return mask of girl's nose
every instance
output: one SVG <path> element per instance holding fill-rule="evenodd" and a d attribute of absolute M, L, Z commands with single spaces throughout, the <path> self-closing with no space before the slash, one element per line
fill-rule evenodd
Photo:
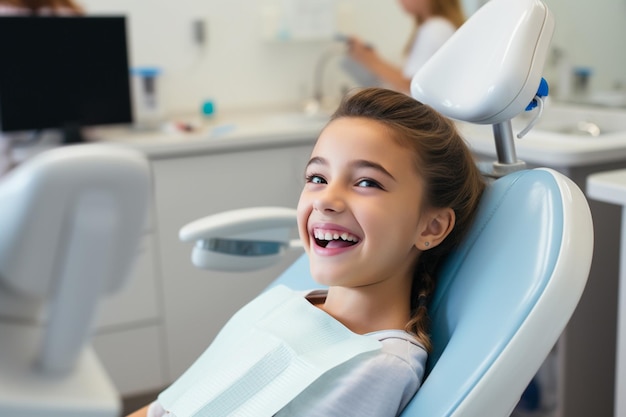
<path fill-rule="evenodd" d="M 345 193 L 335 186 L 329 184 L 322 190 L 318 191 L 314 197 L 313 206 L 314 209 L 321 212 L 342 212 L 345 208 Z"/>

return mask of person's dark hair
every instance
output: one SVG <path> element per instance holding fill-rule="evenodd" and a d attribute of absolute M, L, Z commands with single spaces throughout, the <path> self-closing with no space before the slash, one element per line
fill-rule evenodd
<path fill-rule="evenodd" d="M 455 227 L 442 243 L 421 253 L 414 275 L 411 298 L 411 317 L 406 329 L 414 335 L 430 350 L 429 324 L 426 301 L 430 298 L 435 288 L 437 271 L 441 263 L 453 248 L 457 246 L 471 225 L 481 196 L 485 186 L 485 181 L 478 169 L 469 148 L 458 132 L 453 122 L 430 107 L 402 93 L 380 88 L 366 88 L 347 95 L 332 116 L 331 120 L 348 117 L 364 118 L 378 121 L 387 127 L 398 144 L 412 150 L 414 154 L 415 168 L 425 183 L 425 204 L 434 208 L 452 208 L 455 214 Z"/>
<path fill-rule="evenodd" d="M 44 9 L 48 9 L 53 12 L 58 11 L 62 11 L 71 12 L 77 14 L 84 14 L 84 9 L 72 0 L 1 0 L 0 4 L 4 4 L 21 8 L 28 9 L 34 13 Z"/>

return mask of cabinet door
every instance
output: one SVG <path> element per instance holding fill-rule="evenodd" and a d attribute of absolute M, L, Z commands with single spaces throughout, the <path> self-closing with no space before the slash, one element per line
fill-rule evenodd
<path fill-rule="evenodd" d="M 120 395 L 129 396 L 160 390 L 169 383 L 165 377 L 162 329 L 160 325 L 153 324 L 134 328 L 119 329 L 114 332 L 105 332 L 96 334 L 93 340 L 93 345 L 96 352 Z"/>
<path fill-rule="evenodd" d="M 114 331 L 117 328 L 140 327 L 148 323 L 153 324 L 160 320 L 158 308 L 157 278 L 155 274 L 154 260 L 154 246 L 152 233 L 148 230 L 143 238 L 137 251 L 136 257 L 130 270 L 128 280 L 125 284 L 117 293 L 103 297 L 99 309 L 96 325 L 97 333 Z"/>
<path fill-rule="evenodd" d="M 129 272 L 130 276 L 125 286 L 117 293 L 102 299 L 99 309 L 96 331 L 93 341 L 94 349 L 121 395 L 131 395 L 161 388 L 166 384 L 165 375 L 165 360 L 163 340 L 163 319 L 159 305 L 160 287 L 155 268 L 154 245 L 154 236 L 151 230 L 147 230 L 137 251 L 136 259 Z"/>
<path fill-rule="evenodd" d="M 202 217 L 227 210 L 258 206 L 282 206 L 295 208 L 304 182 L 304 168 L 314 144 L 312 139 L 310 144 L 279 148 L 250 150 L 154 161 L 155 193 L 156 209 L 155 224 L 158 241 L 157 255 L 163 279 L 164 314 L 170 381 L 181 374 L 204 350 L 231 315 L 255 296 L 287 267 L 301 252 L 295 251 L 279 265 L 250 273 L 224 273 L 200 270 L 193 266 L 190 259 L 192 244 L 179 242 L 178 230 L 188 223 Z"/>

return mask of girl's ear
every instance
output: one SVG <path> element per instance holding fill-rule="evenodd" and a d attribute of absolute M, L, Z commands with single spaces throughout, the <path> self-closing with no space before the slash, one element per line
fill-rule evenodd
<path fill-rule="evenodd" d="M 448 235 L 454 227 L 455 223 L 455 214 L 453 208 L 439 208 L 429 210 L 424 216 L 424 222 L 420 224 L 422 229 L 415 243 L 415 247 L 422 251 L 430 249 L 440 244 Z"/>

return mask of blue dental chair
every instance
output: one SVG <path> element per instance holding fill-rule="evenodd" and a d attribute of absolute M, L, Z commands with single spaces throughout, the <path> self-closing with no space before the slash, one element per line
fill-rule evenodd
<path fill-rule="evenodd" d="M 555 344 L 570 318 L 584 290 L 590 266 L 593 247 L 593 230 L 589 208 L 583 193 L 573 182 L 558 172 L 548 169 L 535 169 L 513 172 L 490 183 L 482 199 L 475 222 L 461 246 L 448 258 L 439 276 L 436 291 L 429 307 L 432 323 L 433 352 L 428 356 L 427 375 L 422 386 L 402 414 L 406 417 L 437 416 L 462 417 L 509 416 L 518 403 L 522 394 Z M 194 249 L 193 262 L 200 267 L 220 269 L 239 269 L 237 253 L 247 252 L 248 259 L 259 258 L 272 259 L 289 245 L 287 229 L 295 227 L 295 209 L 261 207 L 222 213 L 193 222 L 181 229 L 181 240 L 199 242 Z M 294 289 L 304 290 L 319 287 L 310 277 L 308 258 L 303 255 L 270 285 L 282 284 Z M 206 252 L 207 247 L 220 248 L 220 252 Z M 283 237 L 276 236 L 282 226 Z"/>
<path fill-rule="evenodd" d="M 429 308 L 432 322 L 432 338 L 434 349 L 429 356 L 424 383 L 402 415 L 407 416 L 509 416 L 525 389 L 554 345 L 573 312 L 584 289 L 591 259 L 593 235 L 590 213 L 584 195 L 572 181 L 549 169 L 517 171 L 501 178 L 489 185 L 482 200 L 477 217 L 468 237 L 448 259 L 438 279 L 437 289 Z M 317 286 L 310 277 L 308 259 L 304 254 L 271 285 L 283 284 L 294 289 L 309 289 Z"/>
<path fill-rule="evenodd" d="M 433 352 L 429 355 L 427 374 L 422 386 L 401 415 L 405 417 L 502 417 L 510 415 L 531 380 L 557 341 L 572 315 L 586 285 L 593 249 L 593 229 L 589 207 L 581 190 L 568 178 L 550 169 L 525 170 L 525 164 L 516 158 L 510 120 L 533 102 L 541 109 L 542 101 L 537 92 L 554 23 L 545 5 L 540 0 L 491 0 L 468 21 L 412 80 L 412 95 L 452 118 L 474 123 L 493 125 L 498 159 L 485 174 L 492 178 L 482 199 L 476 220 L 464 242 L 448 258 L 440 273 L 436 291 L 429 307 L 432 323 Z M 213 269 L 240 269 L 239 255 L 247 256 L 246 269 L 257 260 L 260 266 L 279 257 L 284 250 L 298 244 L 289 240 L 289 229 L 295 228 L 296 217 L 293 209 L 265 207 L 222 213 L 193 222 L 180 229 L 180 239 L 196 243 L 191 260 L 198 267 Z M 304 254 L 271 285 L 283 284 L 294 289 L 309 289 L 317 286 L 310 277 L 307 258 Z"/>

